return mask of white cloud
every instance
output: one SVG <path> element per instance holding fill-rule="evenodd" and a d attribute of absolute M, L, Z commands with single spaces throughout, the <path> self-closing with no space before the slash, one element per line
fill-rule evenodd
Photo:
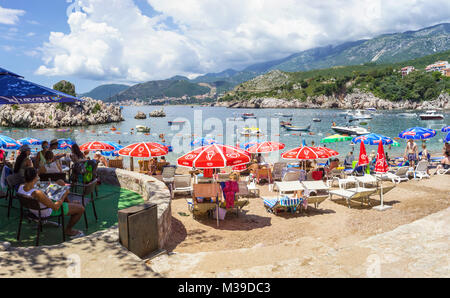
<path fill-rule="evenodd" d="M 416 29 L 449 20 L 450 2 L 446 0 L 427 1 L 417 0 L 380 1 L 368 0 L 333 0 L 329 1 L 285 0 L 208 0 L 146 0 L 159 14 L 152 17 L 144 16 L 132 0 L 80 0 L 82 10 L 71 13 L 68 19 L 71 33 L 52 32 L 43 47 L 44 64 L 36 72 L 47 75 L 76 75 L 84 78 L 102 80 L 140 81 L 165 78 L 178 74 L 185 75 L 223 70 L 230 67 L 239 68 L 249 64 L 283 57 L 289 54 L 313 47 L 374 36 L 382 33 Z"/>
<path fill-rule="evenodd" d="M 25 11 L 21 10 L 4 8 L 0 6 L 0 24 L 13 25 L 14 25 L 19 21 L 19 17 L 25 14 Z"/>

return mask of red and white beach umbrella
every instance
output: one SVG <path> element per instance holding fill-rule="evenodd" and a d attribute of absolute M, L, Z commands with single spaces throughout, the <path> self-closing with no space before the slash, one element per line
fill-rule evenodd
<path fill-rule="evenodd" d="M 336 156 L 340 154 L 336 151 L 327 147 L 312 147 L 315 148 L 319 148 L 324 150 L 328 152 L 331 156 Z"/>
<path fill-rule="evenodd" d="M 377 156 L 376 161 L 375 168 L 375 172 L 380 173 L 384 173 L 388 172 L 388 166 L 385 155 L 384 149 L 382 144 L 380 141 L 378 148 Z"/>
<path fill-rule="evenodd" d="M 375 172 L 379 173 L 382 175 L 388 171 L 388 167 L 382 142 L 380 142 L 378 148 L 377 156 L 376 161 L 375 168 Z M 380 187 L 380 198 L 381 204 L 373 208 L 377 210 L 382 211 L 387 210 L 392 208 L 392 206 L 385 206 L 383 203 L 383 185 L 382 180 L 381 178 Z"/>
<path fill-rule="evenodd" d="M 154 157 L 166 155 L 168 154 L 169 150 L 167 147 L 157 143 L 135 143 L 123 148 L 122 149 L 118 151 L 118 154 L 123 156 L 138 157 L 143 158 L 150 157 Z"/>
<path fill-rule="evenodd" d="M 236 166 L 246 164 L 250 162 L 251 158 L 249 153 L 241 149 L 234 147 L 225 145 L 217 144 L 212 144 L 212 145 L 201 147 L 194 150 L 190 152 L 179 158 L 178 158 L 177 162 L 179 166 L 185 167 L 202 169 L 211 168 L 223 168 L 229 166 Z"/>
<path fill-rule="evenodd" d="M 304 147 L 299 147 L 286 152 L 281 155 L 282 159 L 299 160 L 312 160 L 325 158 L 329 158 L 333 156 L 329 150 L 331 150 L 332 149 L 320 147 L 314 147 L 302 146 Z M 336 151 L 332 150 L 332 151 L 336 152 L 337 153 Z"/>
<path fill-rule="evenodd" d="M 97 141 L 93 141 L 95 142 L 89 142 L 84 144 L 80 146 L 80 150 L 83 151 L 87 150 L 92 151 L 112 151 L 116 150 L 115 147 L 106 143 Z"/>
<path fill-rule="evenodd" d="M 363 141 L 362 143 L 361 141 L 360 146 L 360 152 L 359 156 L 358 165 L 361 166 L 368 165 L 370 162 L 366 152 L 365 146 Z"/>
<path fill-rule="evenodd" d="M 271 142 L 268 141 L 257 144 L 256 144 L 246 150 L 250 153 L 267 153 L 276 151 L 281 150 L 285 148 L 285 144 L 276 142 Z"/>

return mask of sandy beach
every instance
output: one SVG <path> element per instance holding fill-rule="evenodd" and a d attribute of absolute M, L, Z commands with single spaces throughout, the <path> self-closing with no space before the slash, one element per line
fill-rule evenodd
<path fill-rule="evenodd" d="M 288 260 L 299 255 L 317 257 L 331 250 L 338 251 L 343 248 L 347 248 L 371 237 L 383 234 L 450 207 L 450 180 L 448 175 L 418 181 L 412 180 L 398 185 L 385 196 L 385 203 L 393 207 L 390 211 L 380 212 L 354 202 L 349 209 L 344 201 L 332 201 L 328 199 L 320 205 L 318 209 L 309 206 L 307 211 L 300 214 L 289 213 L 274 215 L 267 212 L 261 198 L 250 198 L 250 203 L 238 217 L 230 212 L 218 228 L 214 219 L 194 220 L 188 211 L 185 197 L 178 195 L 172 202 L 172 233 L 166 248 L 169 253 L 169 257 L 152 260 L 149 264 L 153 270 L 170 277 L 186 277 L 193 276 L 185 268 L 195 269 L 195 276 L 220 276 L 220 273 L 254 267 L 275 264 L 281 260 Z M 262 185 L 261 196 L 269 194 L 268 185 Z M 379 205 L 379 196 L 371 196 L 372 205 Z M 255 273 L 255 277 L 267 276 L 263 271 Z M 355 256 L 351 254 L 343 257 L 348 262 Z M 315 276 L 331 276 L 324 272 Z M 285 276 L 298 276 L 301 272 Z M 392 182 L 383 182 L 387 187 Z M 345 276 L 343 272 L 334 276 Z"/>

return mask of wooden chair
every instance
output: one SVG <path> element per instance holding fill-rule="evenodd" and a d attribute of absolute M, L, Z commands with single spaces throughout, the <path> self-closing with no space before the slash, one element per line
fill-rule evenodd
<path fill-rule="evenodd" d="M 194 184 L 193 188 L 192 201 L 193 205 L 191 210 L 193 214 L 194 220 L 198 215 L 207 213 L 212 210 L 216 208 L 217 204 L 216 202 L 222 197 L 222 191 L 219 184 L 215 183 L 209 184 Z M 199 202 L 197 198 L 202 198 L 205 200 L 213 198 L 217 201 L 215 202 Z"/>
<path fill-rule="evenodd" d="M 40 203 L 35 199 L 31 197 L 21 194 L 17 193 L 16 196 L 20 203 L 20 214 L 19 225 L 17 235 L 17 240 L 20 241 L 20 236 L 23 218 L 26 216 L 29 220 L 33 221 L 37 221 L 37 229 L 36 246 L 39 246 L 39 240 L 40 234 L 43 230 L 43 223 L 47 222 L 48 219 L 53 217 L 58 219 L 58 223 L 59 221 L 62 231 L 63 241 L 65 241 L 64 215 L 61 205 L 61 211 L 60 215 L 56 216 L 44 217 L 41 216 L 41 211 L 49 208 L 41 208 Z M 31 212 L 29 210 L 34 210 L 38 211 L 38 216 Z M 25 214 L 24 209 L 29 211 Z"/>
<path fill-rule="evenodd" d="M 269 184 L 273 183 L 273 180 L 271 170 L 268 168 L 264 168 L 262 169 L 258 169 L 256 173 L 256 175 L 257 183 L 259 184 L 262 179 L 266 180 L 270 183 Z"/>
<path fill-rule="evenodd" d="M 93 179 L 90 183 L 82 185 L 83 188 L 81 194 L 75 193 L 70 193 L 68 197 L 68 199 L 71 203 L 74 202 L 81 202 L 82 206 L 84 207 L 91 202 L 96 222 L 98 219 L 95 206 L 94 194 L 97 184 L 97 179 Z M 88 228 L 88 223 L 86 214 L 86 210 L 85 209 L 84 216 L 86 231 Z"/>
<path fill-rule="evenodd" d="M 273 179 L 275 180 L 279 180 L 281 181 L 283 177 L 283 169 L 287 167 L 287 163 L 285 162 L 278 162 L 274 164 L 273 169 Z"/>
<path fill-rule="evenodd" d="M 142 160 L 144 161 L 139 161 L 139 168 L 140 166 L 139 172 L 144 174 L 148 174 L 149 171 L 150 173 L 150 161 L 148 160 Z"/>
<path fill-rule="evenodd" d="M 122 159 L 118 160 L 114 159 L 113 160 L 109 160 L 108 163 L 108 164 L 110 168 L 114 168 L 123 169 L 124 168 L 123 161 Z"/>

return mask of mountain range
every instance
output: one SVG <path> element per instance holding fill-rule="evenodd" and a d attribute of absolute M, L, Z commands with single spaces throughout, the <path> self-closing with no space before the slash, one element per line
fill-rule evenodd
<path fill-rule="evenodd" d="M 444 23 L 414 31 L 409 31 L 401 33 L 386 34 L 370 39 L 347 42 L 339 45 L 332 45 L 310 49 L 296 53 L 282 59 L 274 60 L 251 65 L 240 71 L 232 69 L 228 69 L 218 73 L 209 73 L 191 80 L 185 77 L 177 76 L 166 80 L 152 81 L 132 86 L 127 89 L 114 93 L 111 87 L 101 86 L 104 94 L 115 94 L 109 100 L 143 98 L 148 98 L 162 96 L 181 96 L 185 94 L 190 96 L 207 93 L 207 87 L 198 85 L 198 83 L 206 83 L 216 88 L 217 93 L 222 93 L 242 83 L 273 70 L 279 70 L 289 72 L 294 72 L 328 68 L 336 66 L 358 65 L 370 62 L 377 64 L 395 63 L 450 50 L 450 23 Z"/>

